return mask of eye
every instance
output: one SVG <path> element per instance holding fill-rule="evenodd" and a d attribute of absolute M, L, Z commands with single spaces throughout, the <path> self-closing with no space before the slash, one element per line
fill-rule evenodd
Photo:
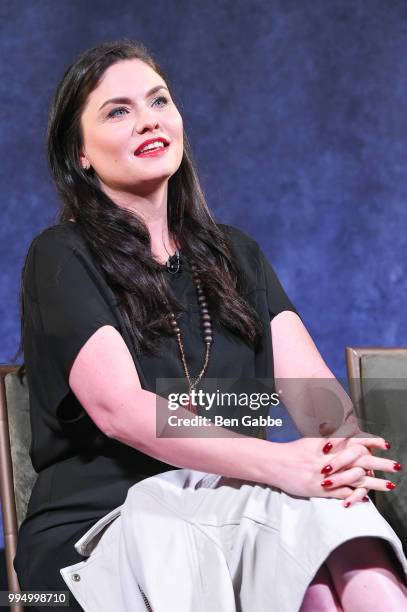
<path fill-rule="evenodd" d="M 164 102 L 164 106 L 168 104 L 168 100 L 167 97 L 163 96 L 159 96 L 161 97 L 156 98 L 153 104 L 154 104 L 159 101 L 163 101 Z"/>
<path fill-rule="evenodd" d="M 113 110 L 109 112 L 107 116 L 109 118 L 120 117 L 124 116 L 121 114 L 117 114 L 123 112 L 128 115 L 129 111 L 124 107 L 117 107 L 113 109 Z M 158 102 L 162 102 L 163 104 L 159 107 L 166 106 L 168 103 L 168 98 L 164 96 L 160 96 L 154 100 L 153 105 L 154 105 Z"/>
<path fill-rule="evenodd" d="M 126 108 L 122 107 L 117 107 L 108 113 L 107 117 L 109 118 L 119 116 L 123 116 L 121 115 L 116 115 L 116 113 L 120 111 L 124 111 L 127 115 L 129 111 Z"/>

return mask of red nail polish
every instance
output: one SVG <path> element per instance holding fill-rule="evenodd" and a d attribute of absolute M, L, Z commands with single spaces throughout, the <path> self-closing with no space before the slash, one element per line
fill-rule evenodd
<path fill-rule="evenodd" d="M 332 448 L 333 447 L 332 443 L 328 442 L 324 445 L 322 451 L 324 454 L 330 453 L 329 452 Z"/>
<path fill-rule="evenodd" d="M 362 499 L 363 502 L 367 502 L 369 501 L 369 497 L 368 496 L 364 496 Z"/>
<path fill-rule="evenodd" d="M 386 441 L 385 442 L 386 448 L 389 449 L 391 448 L 391 446 L 390 442 Z"/>
<path fill-rule="evenodd" d="M 333 467 L 329 464 L 323 467 L 321 471 L 322 474 L 327 474 L 332 471 Z"/>
<path fill-rule="evenodd" d="M 390 481 L 387 481 L 386 484 L 386 488 L 390 489 L 391 490 L 395 488 L 396 486 L 397 485 Z"/>
<path fill-rule="evenodd" d="M 350 502 L 346 502 L 344 505 L 345 508 L 348 508 L 350 506 Z"/>
<path fill-rule="evenodd" d="M 327 487 L 332 486 L 333 482 L 329 479 L 327 479 L 323 481 L 322 480 L 321 485 L 323 487 Z"/>
<path fill-rule="evenodd" d="M 396 471 L 398 471 L 402 470 L 402 465 L 398 462 L 394 462 L 393 466 Z"/>

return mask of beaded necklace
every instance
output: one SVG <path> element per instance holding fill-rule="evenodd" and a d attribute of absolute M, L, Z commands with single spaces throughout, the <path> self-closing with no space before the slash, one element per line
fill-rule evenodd
<path fill-rule="evenodd" d="M 175 316 L 171 310 L 169 314 L 171 326 L 177 340 L 183 367 L 188 382 L 189 392 L 189 402 L 186 409 L 197 415 L 196 405 L 192 402 L 191 392 L 200 381 L 207 370 L 209 363 L 210 350 L 213 342 L 212 324 L 207 305 L 206 297 L 204 293 L 197 269 L 195 264 L 191 262 L 191 269 L 193 278 L 196 286 L 201 315 L 203 336 L 203 340 L 205 345 L 205 353 L 203 366 L 195 381 L 191 379 L 187 364 L 184 347 L 182 342 L 181 331 Z M 172 274 L 179 272 L 180 262 L 179 252 L 177 249 L 176 254 L 177 260 L 175 264 L 171 262 L 171 258 L 166 262 L 167 270 Z"/>

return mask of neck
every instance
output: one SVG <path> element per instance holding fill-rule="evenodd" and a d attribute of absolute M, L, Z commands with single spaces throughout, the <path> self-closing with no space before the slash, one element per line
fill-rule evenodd
<path fill-rule="evenodd" d="M 148 229 L 150 235 L 152 256 L 160 263 L 166 263 L 169 257 L 174 254 L 178 246 L 169 234 L 167 219 L 168 193 L 168 181 L 166 181 L 153 191 L 142 194 L 139 191 L 137 194 L 114 190 L 106 185 L 102 185 L 103 190 L 116 204 L 131 211 L 145 223 Z"/>

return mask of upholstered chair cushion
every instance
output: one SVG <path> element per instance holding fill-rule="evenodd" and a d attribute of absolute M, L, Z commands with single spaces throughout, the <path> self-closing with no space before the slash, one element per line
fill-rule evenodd
<path fill-rule="evenodd" d="M 361 376 L 363 403 L 363 417 L 366 422 L 366 429 L 372 433 L 382 436 L 391 443 L 391 449 L 387 451 L 374 451 L 375 455 L 394 459 L 403 465 L 403 470 L 399 473 L 375 471 L 377 477 L 391 480 L 397 484 L 396 488 L 387 492 L 375 491 L 375 502 L 378 509 L 394 529 L 402 541 L 404 549 L 407 552 L 407 481 L 404 473 L 407 468 L 407 355 L 399 355 L 373 354 L 361 356 Z"/>
<path fill-rule="evenodd" d="M 32 465 L 29 453 L 31 438 L 31 434 L 29 408 L 29 400 L 27 383 L 25 375 L 23 378 L 23 383 L 21 383 L 16 373 L 14 372 L 6 375 L 5 382 L 10 439 L 16 507 L 18 529 L 26 515 L 28 503 L 37 475 Z"/>

